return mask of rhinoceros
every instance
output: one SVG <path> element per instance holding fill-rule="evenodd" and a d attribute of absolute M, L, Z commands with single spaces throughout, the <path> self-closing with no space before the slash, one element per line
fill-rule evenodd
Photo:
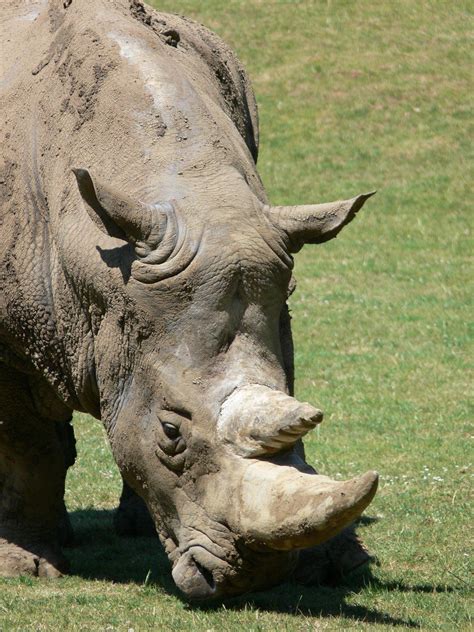
<path fill-rule="evenodd" d="M 293 397 L 293 353 L 287 300 L 293 286 L 293 256 L 306 244 L 319 244 L 333 238 L 353 218 L 370 194 L 331 203 L 297 206 L 271 206 L 257 172 L 258 125 L 255 101 L 246 73 L 230 49 L 216 35 L 187 18 L 159 13 L 136 0 L 7 0 L 2 3 L 0 299 L 0 575 L 58 576 L 68 570 L 58 542 L 58 525 L 62 519 L 65 474 L 69 463 L 62 438 L 73 411 L 83 411 L 103 421 L 115 460 L 128 486 L 144 500 L 170 561 L 175 584 L 189 600 L 222 597 L 279 583 L 297 567 L 299 553 L 335 537 L 361 514 L 375 495 L 378 474 L 372 471 L 345 482 L 317 474 L 304 458 L 300 438 L 322 421 L 322 411 Z"/>

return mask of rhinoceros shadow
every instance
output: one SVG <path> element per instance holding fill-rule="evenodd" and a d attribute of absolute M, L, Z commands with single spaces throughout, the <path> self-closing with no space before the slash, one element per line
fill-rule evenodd
<path fill-rule="evenodd" d="M 116 535 L 113 528 L 113 510 L 84 509 L 71 512 L 70 516 L 75 533 L 75 544 L 66 551 L 71 563 L 72 573 L 87 579 L 96 579 L 112 581 L 116 583 L 134 583 L 149 587 L 158 586 L 182 600 L 172 580 L 169 562 L 158 540 L 151 538 L 123 538 Z M 370 569 L 349 578 L 337 586 L 305 586 L 289 581 L 272 589 L 257 593 L 251 593 L 224 601 L 226 609 L 239 610 L 253 608 L 263 611 L 318 617 L 344 617 L 354 621 L 383 624 L 402 627 L 419 628 L 420 624 L 413 620 L 393 617 L 385 612 L 359 605 L 353 605 L 347 602 L 347 597 L 369 586 L 373 591 L 389 591 L 431 593 L 436 592 L 456 592 L 456 587 L 429 584 L 411 585 L 398 581 L 388 582 L 378 579 Z M 188 609 L 212 610 L 222 608 L 222 601 L 203 605 L 185 604 Z M 375 519 L 364 517 L 361 524 L 370 524 Z"/>

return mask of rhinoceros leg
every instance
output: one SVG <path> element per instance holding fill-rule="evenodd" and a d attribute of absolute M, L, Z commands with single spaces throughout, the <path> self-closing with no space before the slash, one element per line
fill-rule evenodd
<path fill-rule="evenodd" d="M 64 481 L 67 467 L 55 422 L 38 415 L 31 395 L 28 377 L 14 369 L 0 365 L 0 576 L 11 576 L 30 575 L 49 577 L 57 577 L 66 572 L 68 565 L 60 550 L 58 539 L 58 527 L 63 509 Z"/>
<path fill-rule="evenodd" d="M 324 543 L 301 552 L 298 565 L 294 572 L 294 578 L 299 583 L 307 585 L 335 585 L 339 583 L 356 570 L 368 564 L 374 559 L 367 550 L 356 533 L 354 525 L 350 525 L 338 535 Z"/>
<path fill-rule="evenodd" d="M 61 446 L 65 461 L 66 469 L 74 465 L 77 456 L 76 447 L 76 443 L 73 426 L 71 425 L 72 416 L 70 421 L 60 422 L 56 422 L 56 430 Z M 74 533 L 66 507 L 63 498 L 61 505 L 61 515 L 58 527 L 59 541 L 62 546 L 72 546 L 74 542 Z"/>

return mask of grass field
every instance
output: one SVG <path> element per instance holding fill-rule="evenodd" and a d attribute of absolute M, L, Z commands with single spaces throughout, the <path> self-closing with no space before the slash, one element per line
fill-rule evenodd
<path fill-rule="evenodd" d="M 112 510 L 119 494 L 119 479 L 99 423 L 79 414 L 76 418 L 79 458 L 68 479 L 67 500 L 80 545 L 68 551 L 74 574 L 59 581 L 0 580 L 0 630 L 214 630 L 278 631 L 423 629 L 469 630 L 470 542 L 473 515 L 468 496 L 472 487 L 472 372 L 469 364 L 472 357 L 471 248 L 472 120 L 472 19 L 470 2 L 383 0 L 346 1 L 166 0 L 155 5 L 196 18 L 218 32 L 233 46 L 250 72 L 260 107 L 262 141 L 259 168 L 273 204 L 329 201 L 376 188 L 379 193 L 336 241 L 302 250 L 296 261 L 298 288 L 291 300 L 296 347 L 297 395 L 320 406 L 326 413 L 324 425 L 306 441 L 309 460 L 325 473 L 341 479 L 373 467 L 381 472 L 381 487 L 360 530 L 365 541 L 380 560 L 380 566 L 338 588 L 305 588 L 289 583 L 270 591 L 249 595 L 210 609 L 191 607 L 180 600 L 172 584 L 167 563 L 156 544 L 147 540 L 118 540 L 111 531 Z"/>

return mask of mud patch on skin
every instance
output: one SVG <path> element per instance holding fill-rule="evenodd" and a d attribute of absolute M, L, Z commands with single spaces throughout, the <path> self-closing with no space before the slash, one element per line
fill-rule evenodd
<path fill-rule="evenodd" d="M 87 87 L 85 84 L 81 85 L 78 90 L 77 95 L 80 102 L 76 107 L 79 118 L 74 127 L 75 130 L 79 129 L 85 122 L 89 121 L 93 118 L 96 104 L 101 87 L 108 75 L 117 65 L 113 62 L 108 62 L 101 66 L 99 65 L 93 65 L 93 83 Z"/>
<path fill-rule="evenodd" d="M 51 4 L 48 10 L 48 16 L 50 23 L 50 32 L 53 33 L 57 31 L 61 27 L 63 23 L 65 18 L 65 14 L 64 7 L 62 2 L 51 3 Z"/>
<path fill-rule="evenodd" d="M 3 206 L 9 202 L 14 193 L 14 183 L 18 166 L 14 161 L 6 159 L 0 166 L 0 202 Z"/>
<path fill-rule="evenodd" d="M 33 68 L 31 72 L 33 76 L 38 74 L 53 60 L 58 63 L 69 44 L 72 37 L 72 31 L 70 27 L 65 27 L 57 33 L 44 56 L 38 64 Z"/>
<path fill-rule="evenodd" d="M 93 119 L 96 105 L 101 89 L 110 72 L 117 67 L 117 62 L 111 60 L 93 64 L 90 68 L 86 68 L 84 58 L 78 57 L 73 52 L 69 52 L 64 60 L 57 69 L 58 76 L 67 90 L 68 94 L 61 103 L 60 110 L 63 113 L 67 111 L 74 115 L 75 121 L 73 130 L 77 131 L 87 122 Z M 100 49 L 102 45 L 100 38 L 95 32 L 89 29 L 83 34 L 90 40 L 89 47 Z M 58 45 L 55 58 L 58 63 L 61 58 L 65 46 Z"/>
<path fill-rule="evenodd" d="M 225 104 L 225 108 L 242 136 L 256 162 L 258 154 L 258 117 L 249 82 L 244 69 L 229 47 L 213 33 L 203 26 L 183 16 L 166 15 L 166 17 L 145 6 L 141 0 L 130 0 L 130 11 L 132 16 L 151 30 L 166 44 L 175 48 L 180 48 L 200 56 L 213 74 L 219 89 L 220 96 Z"/>
<path fill-rule="evenodd" d="M 179 32 L 175 29 L 171 28 L 167 28 L 167 22 L 164 18 L 159 18 L 151 14 L 140 0 L 131 0 L 130 5 L 130 10 L 131 14 L 134 18 L 150 28 L 168 45 L 176 48 L 181 39 Z"/>

